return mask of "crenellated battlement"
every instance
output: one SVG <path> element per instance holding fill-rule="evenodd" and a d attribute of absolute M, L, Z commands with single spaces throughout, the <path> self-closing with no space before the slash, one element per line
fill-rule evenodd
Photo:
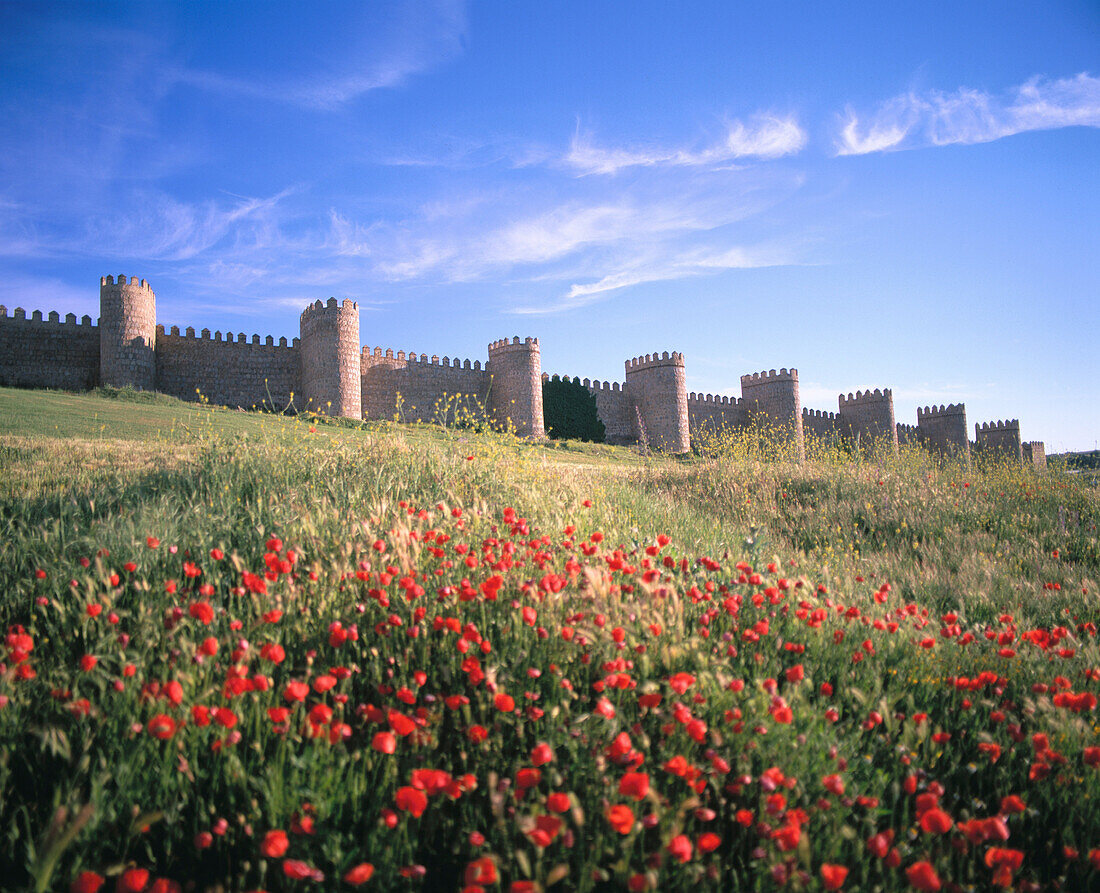
<path fill-rule="evenodd" d="M 61 327 L 84 328 L 95 328 L 99 325 L 97 319 L 94 323 L 89 315 L 84 315 L 78 320 L 75 314 L 71 313 L 66 314 L 65 319 L 61 321 L 60 314 L 56 311 L 50 311 L 44 320 L 40 310 L 33 311 L 30 317 L 26 317 L 26 311 L 21 307 L 14 308 L 12 317 L 8 318 L 8 308 L 0 304 L 0 319 L 9 319 L 13 322 L 24 322 L 37 325 L 56 325 Z"/>
<path fill-rule="evenodd" d="M 952 404 L 917 408 L 918 426 L 922 418 L 934 418 L 948 416 L 965 416 L 965 403 Z"/>
<path fill-rule="evenodd" d="M 319 299 L 308 305 L 302 312 L 300 316 L 300 324 L 305 325 L 315 318 L 335 312 L 344 312 L 353 311 L 358 314 L 358 303 L 350 299 L 345 298 L 339 303 L 335 297 L 331 297 L 325 302 Z"/>
<path fill-rule="evenodd" d="M 156 386 L 156 364 L 155 351 L 156 329 L 156 304 L 155 295 L 148 282 L 133 276 L 118 275 L 117 282 L 110 276 L 101 277 L 100 298 L 100 380 L 102 384 L 114 386 L 130 386 L 142 390 L 154 390 Z"/>
<path fill-rule="evenodd" d="M 625 361 L 625 370 L 629 373 L 651 368 L 673 366 L 684 366 L 683 353 L 666 351 L 661 354 L 654 353 L 636 357 Z"/>
<path fill-rule="evenodd" d="M 128 282 L 126 276 L 120 274 L 117 278 L 117 283 L 114 277 L 110 275 L 101 277 L 101 288 L 107 286 L 122 286 L 127 285 L 132 288 L 139 288 L 143 290 L 151 291 L 151 287 L 144 278 L 139 280 L 137 276 L 130 276 Z"/>
<path fill-rule="evenodd" d="M 482 363 L 478 360 L 461 359 L 445 356 L 441 358 L 437 355 L 419 354 L 413 350 L 407 353 L 402 349 L 395 352 L 392 348 L 371 347 L 364 345 L 361 350 L 362 362 L 363 366 L 380 362 L 388 362 L 392 364 L 409 364 L 434 365 L 446 368 L 459 369 L 473 371 L 482 371 Z"/>
<path fill-rule="evenodd" d="M 539 350 L 539 338 L 527 337 L 522 340 L 517 336 L 513 336 L 511 340 L 505 338 L 492 342 L 488 346 L 488 350 L 490 354 L 508 351 L 522 351 L 529 352 L 535 350 Z"/>
<path fill-rule="evenodd" d="M 294 338 L 289 344 L 285 335 L 276 341 L 271 335 L 263 336 L 256 334 L 249 336 L 240 332 L 235 339 L 232 332 L 225 333 L 224 341 L 220 330 L 212 333 L 209 329 L 202 329 L 198 335 L 193 327 L 188 327 L 182 331 L 178 325 L 172 325 L 166 329 L 164 325 L 157 325 L 156 330 L 158 344 L 164 338 L 224 344 L 245 345 L 252 347 L 268 347 L 276 350 L 280 349 L 297 350 L 299 346 L 299 338 Z"/>
<path fill-rule="evenodd" d="M 778 372 L 774 369 L 764 372 L 758 372 L 742 375 L 740 378 L 742 388 L 755 386 L 773 382 L 786 381 L 798 382 L 798 370 L 794 368 L 789 369 L 785 368 L 781 368 Z"/>
<path fill-rule="evenodd" d="M 263 336 L 156 324 L 156 296 L 147 280 L 122 274 L 100 278 L 100 319 L 34 311 L 0 305 L 0 384 L 77 388 L 103 384 L 153 389 L 181 397 L 233 406 L 315 411 L 353 417 L 441 420 L 459 404 L 467 411 L 487 410 L 489 417 L 525 436 L 543 436 L 542 383 L 566 380 L 583 386 L 596 397 L 596 409 L 611 443 L 638 444 L 681 454 L 691 448 L 690 431 L 719 426 L 751 429 L 754 436 L 792 443 L 801 457 L 805 431 L 827 442 L 844 441 L 856 450 L 876 450 L 903 441 L 949 456 L 968 458 L 970 450 L 964 403 L 919 407 L 916 426 L 895 422 L 891 388 L 863 389 L 838 395 L 838 412 L 801 407 L 797 368 L 770 369 L 740 376 L 741 396 L 686 391 L 685 355 L 677 351 L 652 352 L 625 360 L 623 383 L 541 373 L 540 339 L 514 336 L 489 342 L 487 361 L 360 345 L 359 304 L 350 298 L 311 301 L 300 313 L 300 338 Z M 1043 442 L 1021 443 L 1017 418 L 975 424 L 975 448 L 984 456 L 1018 456 L 1039 465 L 1045 458 Z"/>
<path fill-rule="evenodd" d="M 488 410 L 499 425 L 512 425 L 520 436 L 538 438 L 545 436 L 542 396 L 541 354 L 538 338 L 527 337 L 522 341 L 515 335 L 511 340 L 501 339 L 488 344 L 489 361 L 486 368 L 492 380 L 488 395 Z"/>
<path fill-rule="evenodd" d="M 1018 418 L 1009 420 L 984 422 L 980 424 L 975 423 L 975 436 L 989 433 L 1005 431 L 1014 431 L 1018 432 L 1020 427 Z"/>
<path fill-rule="evenodd" d="M 301 392 L 305 409 L 330 415 L 357 419 L 362 418 L 361 389 L 361 359 L 358 303 L 348 298 L 340 302 L 331 296 L 326 302 L 315 301 L 304 309 L 300 318 L 300 358 Z"/>
<path fill-rule="evenodd" d="M 689 405 L 694 408 L 697 404 L 705 406 L 721 406 L 744 407 L 744 402 L 743 398 L 729 395 L 705 394 L 694 392 L 690 392 L 687 397 Z"/>
<path fill-rule="evenodd" d="M 839 394 L 839 404 L 842 409 L 850 406 L 884 402 L 885 401 L 892 401 L 892 392 L 889 388 L 881 390 L 877 388 L 873 390 L 861 391 L 857 390 L 854 395 L 850 392 L 846 398 L 844 394 Z"/>

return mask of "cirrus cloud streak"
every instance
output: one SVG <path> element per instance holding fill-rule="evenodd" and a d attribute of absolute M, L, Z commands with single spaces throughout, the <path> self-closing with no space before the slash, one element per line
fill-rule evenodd
<path fill-rule="evenodd" d="M 1100 79 L 1083 72 L 1075 76 L 1054 80 L 1036 76 L 1001 97 L 977 89 L 961 88 L 952 93 L 934 91 L 924 94 L 912 92 L 897 96 L 883 103 L 871 114 L 863 116 L 850 107 L 842 117 L 840 133 L 835 144 L 836 155 L 856 155 L 932 146 L 983 143 L 1024 132 L 1077 126 L 1100 127 Z"/>

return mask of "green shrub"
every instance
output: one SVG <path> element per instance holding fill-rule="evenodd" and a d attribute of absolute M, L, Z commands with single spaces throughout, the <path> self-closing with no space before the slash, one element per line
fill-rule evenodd
<path fill-rule="evenodd" d="M 598 416 L 595 396 L 577 379 L 554 379 L 543 382 L 543 407 L 545 424 L 549 437 L 557 439 L 572 439 L 603 443 L 605 436 L 605 427 Z"/>

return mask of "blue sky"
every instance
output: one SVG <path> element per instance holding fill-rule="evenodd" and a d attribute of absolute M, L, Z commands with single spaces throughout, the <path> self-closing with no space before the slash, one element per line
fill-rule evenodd
<path fill-rule="evenodd" d="M 1045 440 L 1049 450 L 1092 449 L 1100 436 L 1100 11 L 1095 1 L 803 4 L 804 3 L 346 3 L 0 3 L 0 264 L 9 306 L 97 315 L 99 276 L 134 273 L 152 282 L 161 323 L 293 337 L 305 303 L 329 295 L 360 300 L 363 343 L 482 360 L 489 341 L 515 334 L 540 337 L 544 371 L 621 381 L 626 358 L 660 349 L 685 352 L 689 391 L 738 394 L 741 373 L 795 365 L 806 406 L 835 411 L 838 392 L 892 386 L 898 420 L 914 423 L 917 405 L 966 401 L 969 423 L 1018 416 L 1024 439 Z"/>

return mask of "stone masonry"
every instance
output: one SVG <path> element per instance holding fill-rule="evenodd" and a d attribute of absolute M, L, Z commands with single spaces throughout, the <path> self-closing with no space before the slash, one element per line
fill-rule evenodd
<path fill-rule="evenodd" d="M 351 300 L 314 301 L 300 316 L 300 337 L 292 340 L 228 333 L 157 326 L 155 293 L 145 280 L 121 275 L 100 278 L 100 321 L 50 313 L 0 310 L 0 385 L 81 390 L 101 385 L 128 386 L 221 405 L 282 411 L 310 411 L 353 418 L 450 421 L 461 411 L 486 411 L 492 419 L 526 437 L 544 437 L 541 356 L 538 338 L 501 339 L 488 345 L 488 362 L 360 346 L 359 306 Z M 609 443 L 636 444 L 671 453 L 689 452 L 693 433 L 705 428 L 768 428 L 803 456 L 807 439 L 843 442 L 858 450 L 920 445 L 939 455 L 970 460 L 964 403 L 919 408 L 916 426 L 895 421 L 891 389 L 877 389 L 839 395 L 837 413 L 801 407 L 796 368 L 741 375 L 741 396 L 687 393 L 684 355 L 666 351 L 626 360 L 624 383 L 582 380 L 592 394 Z M 1041 467 L 1047 464 L 1043 442 L 1021 442 L 1018 420 L 975 425 L 975 451 Z"/>

